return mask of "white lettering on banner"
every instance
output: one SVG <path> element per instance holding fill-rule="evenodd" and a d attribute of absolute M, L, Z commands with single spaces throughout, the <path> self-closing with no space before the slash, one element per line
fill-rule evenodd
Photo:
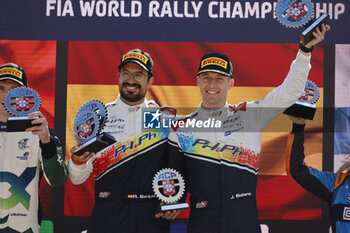
<path fill-rule="evenodd" d="M 210 18 L 247 18 L 251 17 L 260 18 L 266 18 L 266 15 L 273 12 L 273 3 L 267 2 L 262 2 L 260 6 L 258 2 L 251 3 L 247 2 L 242 3 L 237 1 L 232 6 L 231 2 L 225 2 L 211 1 L 208 5 L 208 14 Z"/>
<path fill-rule="evenodd" d="M 169 1 L 165 1 L 162 3 L 157 2 L 159 1 L 150 1 L 149 6 L 148 17 L 166 17 L 173 18 L 171 17 L 180 18 L 198 18 L 199 16 L 199 12 L 203 3 L 203 1 L 196 2 L 194 1 L 184 1 L 183 4 L 183 11 L 180 7 L 178 1 L 171 2 Z"/>
<path fill-rule="evenodd" d="M 162 8 L 160 17 L 164 17 L 166 14 L 168 17 L 172 17 L 172 15 L 171 6 L 169 1 L 164 1 L 163 7 Z"/>
<path fill-rule="evenodd" d="M 277 3 L 276 1 L 253 2 L 247 1 L 208 1 L 203 12 L 207 11 L 208 16 L 213 19 L 220 18 L 232 19 L 237 18 L 242 19 L 255 18 L 257 19 L 276 18 L 274 10 Z M 143 9 L 147 9 L 146 3 L 143 5 L 141 0 L 79 0 L 80 14 L 83 17 L 141 17 Z M 154 0 L 150 0 L 148 4 L 148 17 L 167 18 L 199 18 L 204 1 Z M 64 17 L 66 16 L 73 17 L 77 11 L 74 12 L 73 6 L 77 7 L 74 1 L 70 0 L 46 0 L 46 16 L 53 16 Z M 318 18 L 321 14 L 325 13 L 329 14 L 331 20 L 338 20 L 342 14 L 345 14 L 346 8 L 345 4 L 341 2 L 330 2 L 324 3 L 314 2 L 315 14 L 315 18 Z"/>
<path fill-rule="evenodd" d="M 97 1 L 96 6 L 96 15 L 99 17 L 103 17 L 105 16 L 107 11 L 106 2 L 102 1 Z"/>
<path fill-rule="evenodd" d="M 259 18 L 259 3 L 257 2 L 254 3 L 253 8 L 248 1 L 247 3 L 246 1 L 245 6 L 245 13 L 244 17 L 247 18 L 248 18 L 248 13 L 251 17 L 252 16 L 256 15 L 256 18 Z"/>
<path fill-rule="evenodd" d="M 159 2 L 155 1 L 151 1 L 149 4 L 149 12 L 148 16 L 151 17 L 153 17 L 153 14 L 155 17 L 159 17 L 159 15 L 158 10 L 160 6 Z"/>
<path fill-rule="evenodd" d="M 213 9 L 215 5 L 216 7 L 218 4 L 218 2 L 213 1 L 209 3 L 208 8 L 208 14 L 210 18 L 218 18 L 218 15 L 213 13 Z"/>
<path fill-rule="evenodd" d="M 235 2 L 232 12 L 232 14 L 231 18 L 236 18 L 234 17 L 239 16 L 239 18 L 243 18 L 243 13 L 242 6 L 240 2 Z"/>
<path fill-rule="evenodd" d="M 112 15 L 116 17 L 119 17 L 118 11 L 117 10 L 119 6 L 119 2 L 117 1 L 111 1 L 109 2 L 108 11 L 108 17 L 111 17 Z"/>
<path fill-rule="evenodd" d="M 137 17 L 141 16 L 142 12 L 142 3 L 139 1 L 133 1 L 131 4 L 131 16 L 133 17 Z"/>
<path fill-rule="evenodd" d="M 56 8 L 52 5 L 56 3 L 56 1 L 54 0 L 47 0 L 46 9 L 46 16 L 50 16 L 51 14 L 50 15 L 51 10 L 53 10 Z"/>
<path fill-rule="evenodd" d="M 272 7 L 271 3 L 267 2 L 263 2 L 265 3 L 262 3 L 261 8 L 261 18 L 265 18 L 265 15 L 270 12 L 271 12 L 272 8 Z"/>
<path fill-rule="evenodd" d="M 88 1 L 80 0 L 79 3 L 80 3 L 80 7 L 81 15 L 84 17 L 91 17 L 95 14 L 99 17 L 106 17 L 104 16 L 113 17 L 137 17 L 141 16 L 142 12 L 142 5 L 140 1 L 131 1 L 129 10 L 124 2 L 126 1 L 117 1 L 113 0 L 108 2 L 108 5 L 105 0 L 100 0 L 94 1 L 96 0 Z"/>
<path fill-rule="evenodd" d="M 72 7 L 72 2 L 69 0 L 64 1 L 63 6 L 62 8 L 62 1 L 60 0 L 47 0 L 46 5 L 46 16 L 51 16 L 51 11 L 54 11 L 56 8 L 56 16 L 64 16 L 62 17 L 69 16 L 74 16 L 73 5 Z"/>
<path fill-rule="evenodd" d="M 345 11 L 345 5 L 342 3 L 335 3 L 333 8 L 333 3 L 316 3 L 316 8 L 315 6 L 316 12 L 316 18 L 318 18 L 321 14 L 325 13 L 329 14 L 330 19 L 338 19 L 339 17 L 339 15 L 343 14 Z M 328 4 L 328 9 L 327 7 Z"/>
<path fill-rule="evenodd" d="M 220 16 L 218 17 L 223 18 L 224 18 L 224 15 L 226 15 L 226 18 L 229 18 L 230 6 L 231 5 L 230 2 L 226 2 L 226 5 L 225 7 L 224 4 L 225 2 L 220 2 Z"/>
<path fill-rule="evenodd" d="M 179 7 L 178 6 L 178 2 L 176 1 L 174 1 L 174 16 L 178 18 L 182 18 L 183 16 L 183 14 L 178 12 Z"/>
<path fill-rule="evenodd" d="M 81 14 L 83 17 L 87 16 L 91 17 L 93 14 L 95 3 L 95 1 L 89 2 L 85 2 L 81 0 L 80 3 Z"/>

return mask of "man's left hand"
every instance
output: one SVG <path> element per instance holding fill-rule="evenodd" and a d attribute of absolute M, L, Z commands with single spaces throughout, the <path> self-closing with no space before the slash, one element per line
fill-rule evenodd
<path fill-rule="evenodd" d="M 37 111 L 28 115 L 28 118 L 32 119 L 37 117 L 39 119 L 34 119 L 31 123 L 32 125 L 36 124 L 40 124 L 41 125 L 31 127 L 26 129 L 27 132 L 31 132 L 36 135 L 38 135 L 39 139 L 40 139 L 41 143 L 45 144 L 50 142 L 50 135 L 48 127 L 48 123 L 45 117 L 40 111 Z"/>

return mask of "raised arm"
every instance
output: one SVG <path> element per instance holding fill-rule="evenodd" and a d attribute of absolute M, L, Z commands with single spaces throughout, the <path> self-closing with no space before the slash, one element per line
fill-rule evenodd
<path fill-rule="evenodd" d="M 291 134 L 288 136 L 286 154 L 286 166 L 287 174 L 293 178 L 298 184 L 311 193 L 326 201 L 330 201 L 332 197 L 332 192 L 334 189 L 336 174 L 324 172 L 320 171 L 305 164 L 304 161 L 305 156 L 304 151 L 304 134 L 305 120 L 303 119 L 290 116 L 293 121 L 293 128 Z"/>

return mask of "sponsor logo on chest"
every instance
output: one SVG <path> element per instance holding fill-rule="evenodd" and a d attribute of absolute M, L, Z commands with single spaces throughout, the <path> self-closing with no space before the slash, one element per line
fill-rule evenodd
<path fill-rule="evenodd" d="M 28 144 L 29 142 L 29 138 L 25 138 L 21 139 L 18 143 L 18 147 L 20 150 L 24 150 L 29 148 Z"/>

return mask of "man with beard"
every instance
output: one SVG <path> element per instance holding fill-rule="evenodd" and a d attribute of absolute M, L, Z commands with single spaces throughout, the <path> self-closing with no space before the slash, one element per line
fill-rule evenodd
<path fill-rule="evenodd" d="M 152 183 L 153 177 L 160 169 L 165 167 L 167 162 L 167 131 L 146 131 L 142 129 L 142 110 L 146 108 L 157 108 L 163 114 L 175 114 L 175 110 L 168 107 L 161 108 L 153 101 L 147 101 L 145 97 L 154 80 L 153 75 L 153 61 L 149 54 L 139 49 L 133 49 L 124 54 L 118 67 L 119 71 L 118 77 L 120 94 L 114 102 L 107 104 L 108 118 L 104 131 L 116 139 L 116 143 L 96 154 L 87 152 L 80 156 L 72 155 L 68 165 L 69 175 L 72 183 L 77 185 L 83 183 L 92 172 L 95 179 L 95 203 L 92 216 L 92 231 L 98 233 L 126 232 L 135 233 L 139 232 L 146 233 L 169 232 L 169 219 L 174 219 L 180 211 L 161 213 L 154 215 L 156 207 L 160 204 L 152 190 Z M 75 151 L 76 147 L 72 147 L 71 152 Z"/>

